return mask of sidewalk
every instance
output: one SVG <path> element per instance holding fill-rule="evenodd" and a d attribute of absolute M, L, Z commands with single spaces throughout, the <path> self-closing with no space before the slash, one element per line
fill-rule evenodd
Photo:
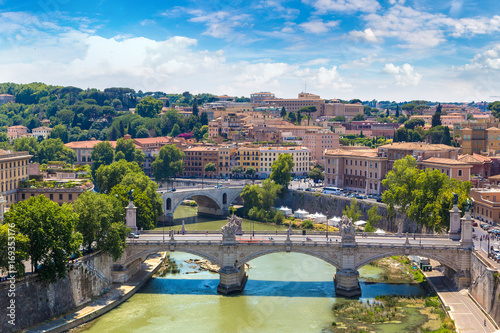
<path fill-rule="evenodd" d="M 429 272 L 423 272 L 432 287 L 436 290 L 439 297 L 447 309 L 450 316 L 455 322 L 458 332 L 465 333 L 496 332 L 495 326 L 470 297 L 467 290 L 463 289 L 459 291 L 449 286 L 447 281 L 442 272 L 443 267 L 438 262 L 431 260 L 433 271 Z M 483 325 L 486 320 L 486 326 Z"/>
<path fill-rule="evenodd" d="M 47 332 L 56 333 L 66 331 L 77 326 L 94 319 L 116 307 L 129 298 L 139 290 L 159 268 L 165 257 L 165 253 L 151 255 L 146 261 L 141 264 L 141 269 L 131 280 L 126 283 L 120 284 L 113 284 L 111 288 L 108 292 L 97 299 L 59 318 L 32 328 L 26 330 L 25 332 Z"/>

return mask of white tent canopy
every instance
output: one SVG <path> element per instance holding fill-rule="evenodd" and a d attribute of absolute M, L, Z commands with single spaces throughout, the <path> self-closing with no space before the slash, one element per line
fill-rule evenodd
<path fill-rule="evenodd" d="M 294 217 L 302 219 L 309 215 L 309 212 L 308 212 L 304 210 L 299 209 L 294 212 Z"/>
<path fill-rule="evenodd" d="M 367 222 L 362 220 L 358 220 L 360 221 L 354 222 L 354 225 L 359 226 L 361 226 L 367 224 Z"/>
<path fill-rule="evenodd" d="M 288 216 L 292 215 L 292 210 L 289 208 L 285 206 L 282 206 L 277 210 L 280 211 L 286 216 Z"/>
<path fill-rule="evenodd" d="M 386 232 L 385 231 L 381 229 L 377 229 L 375 232 L 375 234 L 386 234 Z"/>

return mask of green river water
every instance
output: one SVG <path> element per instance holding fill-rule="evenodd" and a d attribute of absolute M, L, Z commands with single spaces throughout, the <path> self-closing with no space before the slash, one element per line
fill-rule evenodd
<path fill-rule="evenodd" d="M 217 295 L 218 274 L 202 271 L 195 274 L 189 274 L 195 271 L 185 260 L 197 257 L 189 254 L 175 252 L 170 255 L 176 262 L 181 270 L 180 274 L 169 274 L 161 278 L 153 278 L 137 293 L 117 308 L 79 329 L 80 332 L 139 332 L 143 333 L 150 332 L 326 332 L 332 321 L 341 321 L 341 318 L 336 318 L 332 310 L 332 305 L 337 302 L 344 302 L 345 298 L 335 297 L 333 280 L 335 268 L 319 259 L 299 253 L 286 253 L 272 254 L 258 258 L 250 262 L 249 278 L 244 291 L 240 295 L 230 296 Z M 371 299 L 379 295 L 421 295 L 425 292 L 417 285 L 375 283 L 368 284 L 361 281 L 362 299 Z M 188 217 L 197 211 L 191 207 L 181 206 L 176 212 L 177 224 L 180 219 L 190 219 L 185 225 L 187 230 L 215 230 L 225 224 L 227 220 L 201 219 L 197 221 Z M 403 323 L 377 325 L 377 332 L 413 332 L 416 327 L 424 322 L 425 316 L 410 308 L 409 320 Z M 371 266 L 366 266 L 360 269 L 360 279 L 379 276 L 383 269 Z M 244 230 L 273 230 L 279 227 L 245 221 L 243 225 Z"/>

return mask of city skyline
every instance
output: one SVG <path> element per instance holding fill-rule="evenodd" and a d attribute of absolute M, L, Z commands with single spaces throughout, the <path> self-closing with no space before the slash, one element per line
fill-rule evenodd
<path fill-rule="evenodd" d="M 418 99 L 447 102 L 492 101 L 498 99 L 500 84 L 494 79 L 500 68 L 500 42 L 495 38 L 500 28 L 500 16 L 495 14 L 495 1 L 448 1 L 436 4 L 431 1 L 322 0 L 287 1 L 267 0 L 246 2 L 213 1 L 199 2 L 179 1 L 174 4 L 158 2 L 137 3 L 129 1 L 94 0 L 82 3 L 63 0 L 14 2 L 10 0 L 0 0 L 0 29 L 2 33 L 0 51 L 0 82 L 30 83 L 34 81 L 85 88 L 127 87 L 144 91 L 207 93 L 246 96 L 259 91 L 272 91 L 279 97 L 290 98 L 305 90 L 325 98 L 394 100 L 399 101 Z"/>

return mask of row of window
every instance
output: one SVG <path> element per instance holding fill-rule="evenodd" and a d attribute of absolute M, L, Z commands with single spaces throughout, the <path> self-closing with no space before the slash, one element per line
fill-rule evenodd
<path fill-rule="evenodd" d="M 21 160 L 23 161 L 11 162 L 0 163 L 0 169 L 4 169 L 15 167 L 23 166 L 28 165 L 28 160 Z"/>

